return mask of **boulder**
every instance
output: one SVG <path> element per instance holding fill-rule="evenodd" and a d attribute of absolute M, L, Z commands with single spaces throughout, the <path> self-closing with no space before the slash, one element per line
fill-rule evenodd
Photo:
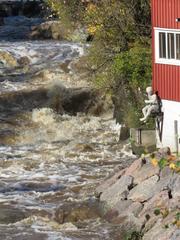
<path fill-rule="evenodd" d="M 13 207 L 11 206 L 4 205 L 0 205 L 0 224 L 6 224 L 15 223 L 22 220 L 27 217 L 26 216 L 25 213 L 21 210 Z"/>
<path fill-rule="evenodd" d="M 155 167 L 150 163 L 147 162 L 147 163 L 143 165 L 140 169 L 138 169 L 132 173 L 132 175 L 134 179 L 134 184 L 139 184 L 145 180 L 155 175 L 158 175 L 160 170 L 159 171 L 159 167 Z"/>
<path fill-rule="evenodd" d="M 144 235 L 142 240 L 169 240 L 173 238 L 171 238 L 173 234 L 173 233 L 175 230 L 175 228 L 174 227 L 170 228 L 165 228 L 163 224 L 160 221 L 156 223 L 152 229 L 151 229 L 146 233 Z"/>
<path fill-rule="evenodd" d="M 167 176 L 171 175 L 172 173 L 172 169 L 169 168 L 169 166 L 167 166 L 163 168 L 160 172 L 160 179 L 167 178 Z"/>
<path fill-rule="evenodd" d="M 32 39 L 50 39 L 59 40 L 63 40 L 67 39 L 68 35 L 68 32 L 66 28 L 59 22 L 61 21 L 49 21 L 42 23 L 36 26 L 32 27 L 32 30 L 30 34 L 29 33 L 29 38 Z"/>
<path fill-rule="evenodd" d="M 176 240 L 180 239 L 180 229 L 176 229 L 174 233 L 172 235 L 171 240 Z"/>
<path fill-rule="evenodd" d="M 19 58 L 17 61 L 20 66 L 23 66 L 30 65 L 31 61 L 30 60 L 27 56 L 22 56 L 24 57 Z"/>
<path fill-rule="evenodd" d="M 106 190 L 107 190 L 107 188 L 113 185 L 117 180 L 121 178 L 121 176 L 125 173 L 126 169 L 122 169 L 124 170 L 121 170 L 116 173 L 112 176 L 107 179 L 98 186 L 95 190 L 95 195 L 96 197 L 100 197 L 101 194 Z"/>
<path fill-rule="evenodd" d="M 112 223 L 116 224 L 121 225 L 121 228 L 125 229 L 123 230 L 129 232 L 131 230 L 138 232 L 142 229 L 143 223 L 144 222 L 142 222 L 132 214 L 131 213 L 127 215 L 125 214 L 126 215 L 121 215 L 114 219 L 113 219 Z"/>
<path fill-rule="evenodd" d="M 140 213 L 143 207 L 142 203 L 134 202 L 131 200 L 120 200 L 119 202 L 114 205 L 112 209 L 108 211 L 105 215 L 105 218 L 110 222 L 115 222 L 119 221 L 116 219 L 119 219 L 125 216 L 129 216 L 130 214 L 137 218 L 139 213 Z"/>
<path fill-rule="evenodd" d="M 111 208 L 117 203 L 121 200 L 126 199 L 129 192 L 129 188 L 132 184 L 133 182 L 133 178 L 130 176 L 122 176 L 121 178 L 116 181 L 116 183 L 115 183 L 108 188 L 102 193 L 100 197 L 100 201 L 102 201 L 106 202 L 107 205 Z"/>
<path fill-rule="evenodd" d="M 173 177 L 170 178 L 169 181 L 168 187 L 171 191 L 172 198 L 177 199 L 177 201 L 180 201 L 180 175 L 178 174 L 174 174 Z"/>
<path fill-rule="evenodd" d="M 3 65 L 5 67 L 9 68 L 13 68 L 18 66 L 17 60 L 15 58 L 11 53 L 6 51 L 1 51 L 0 49 L 0 61 Z"/>
<path fill-rule="evenodd" d="M 140 212 L 139 217 L 144 216 L 147 214 L 151 215 L 151 214 L 153 215 L 154 214 L 154 210 L 157 209 L 162 209 L 169 208 L 169 203 L 170 199 L 169 198 L 168 191 L 166 190 L 164 191 L 163 191 L 159 193 L 155 194 L 155 196 L 154 196 L 146 203 L 145 204 L 143 210 Z"/>
<path fill-rule="evenodd" d="M 99 215 L 98 205 L 94 204 L 94 205 L 80 203 L 75 205 L 73 204 L 67 204 L 67 205 L 62 207 L 62 206 L 57 209 L 55 213 L 55 219 L 58 223 L 62 224 L 66 222 L 71 222 L 75 223 L 77 222 L 86 220 L 91 219 L 95 219 L 100 216 Z"/>
<path fill-rule="evenodd" d="M 100 196 L 100 200 L 103 204 L 104 216 L 109 222 L 120 225 L 122 229 L 128 232 L 135 231 L 139 232 L 144 235 L 142 239 L 145 240 L 175 240 L 179 239 L 179 231 L 176 229 L 179 227 L 180 223 L 178 219 L 179 213 L 180 191 L 180 175 L 172 170 L 168 165 L 161 170 L 158 166 L 154 167 L 151 163 L 151 156 L 149 155 L 133 162 L 129 168 L 116 172 L 113 176 L 97 187 L 96 191 Z M 164 157 L 168 157 L 171 153 L 169 148 L 165 148 L 156 153 L 153 154 L 155 159 L 160 159 Z"/>
<path fill-rule="evenodd" d="M 164 218 L 161 216 L 160 216 L 152 228 L 144 234 L 143 239 L 144 240 L 155 240 L 153 239 L 160 240 L 172 240 L 173 235 L 174 236 L 174 240 L 179 239 L 178 237 L 177 239 L 179 233 L 178 232 L 177 226 L 173 224 L 173 223 L 175 219 L 176 211 L 175 211 L 171 213 L 166 217 Z"/>
<path fill-rule="evenodd" d="M 143 162 L 141 158 L 140 158 L 136 160 L 135 160 L 127 170 L 126 169 L 125 175 L 131 175 L 132 176 L 134 172 L 141 168 L 143 164 Z"/>
<path fill-rule="evenodd" d="M 157 188 L 156 184 L 158 180 L 159 179 L 157 175 L 156 175 L 144 181 L 135 187 L 131 190 L 128 196 L 128 199 L 130 199 L 134 201 L 143 202 L 147 201 L 148 200 L 156 194 L 159 190 L 159 188 Z"/>

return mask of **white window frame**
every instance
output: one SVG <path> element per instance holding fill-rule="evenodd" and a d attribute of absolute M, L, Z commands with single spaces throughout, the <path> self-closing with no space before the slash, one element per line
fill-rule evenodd
<path fill-rule="evenodd" d="M 172 33 L 175 34 L 175 39 L 176 39 L 176 35 L 177 33 L 180 34 L 180 29 L 174 29 L 158 28 L 154 28 L 155 38 L 155 45 L 154 43 L 155 49 L 155 63 L 161 64 L 165 64 L 172 65 L 180 66 L 180 61 L 179 59 L 174 59 L 162 58 L 159 57 L 159 33 L 161 32 L 166 34 L 166 56 L 168 56 L 167 39 L 167 35 L 168 33 Z M 175 41 L 175 58 L 176 58 L 176 40 Z"/>

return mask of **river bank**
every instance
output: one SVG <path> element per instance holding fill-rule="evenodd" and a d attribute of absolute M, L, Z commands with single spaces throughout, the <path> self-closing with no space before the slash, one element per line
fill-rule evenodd
<path fill-rule="evenodd" d="M 143 156 L 133 162 L 131 166 L 115 173 L 112 177 L 103 182 L 96 190 L 96 195 L 99 199 L 103 207 L 102 211 L 105 219 L 114 224 L 119 224 L 121 227 L 121 232 L 124 239 L 161 240 L 178 240 L 180 236 L 180 210 L 179 206 L 180 200 L 180 191 L 179 187 L 180 183 L 179 165 L 180 161 L 177 157 L 171 154 L 169 148 L 160 149 L 160 150 L 152 155 Z"/>

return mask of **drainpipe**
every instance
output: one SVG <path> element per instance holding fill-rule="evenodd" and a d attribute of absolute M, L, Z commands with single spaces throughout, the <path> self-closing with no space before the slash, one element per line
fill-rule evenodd
<path fill-rule="evenodd" d="M 178 130 L 178 122 L 176 119 L 174 122 L 174 129 L 175 143 L 175 149 L 177 156 L 179 152 L 179 145 Z"/>

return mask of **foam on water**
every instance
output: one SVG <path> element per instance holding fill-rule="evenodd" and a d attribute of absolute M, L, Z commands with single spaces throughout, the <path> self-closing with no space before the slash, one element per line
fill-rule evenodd
<path fill-rule="evenodd" d="M 11 81 L 7 80 L 6 80 L 2 82 L 0 82 L 0 92 L 4 93 L 6 92 L 21 91 L 24 89 L 27 89 L 27 84 L 21 82 L 17 82 L 13 83 Z"/>
<path fill-rule="evenodd" d="M 30 236 L 34 239 L 61 240 L 94 239 L 110 239 L 104 226 L 97 231 L 97 224 L 95 219 L 92 225 L 85 222 L 86 228 L 82 229 L 78 229 L 70 223 L 61 225 L 54 221 L 55 211 L 59 205 L 63 208 L 67 204 L 77 204 L 88 201 L 95 201 L 93 191 L 94 187 L 110 173 L 114 170 L 115 165 L 124 164 L 123 151 L 127 157 L 128 151 L 127 147 L 122 150 L 122 146 L 118 143 L 120 130 L 120 125 L 116 124 L 115 120 L 110 117 L 100 117 L 88 116 L 84 114 L 77 114 L 76 116 L 64 115 L 59 115 L 49 108 L 40 108 L 15 116 L 20 124 L 11 126 L 15 133 L 13 136 L 13 145 L 0 146 L 0 202 L 28 213 L 25 219 L 13 224 L 9 224 L 0 225 L 0 234 L 5 232 L 6 236 L 5 240 L 12 236 L 17 240 L 23 231 L 25 238 Z M 0 50 L 9 51 L 17 59 L 24 56 L 30 58 L 32 72 L 38 74 L 45 69 L 44 75 L 49 74 L 51 81 L 47 83 L 57 86 L 64 76 L 63 84 L 67 87 L 75 87 L 80 86 L 76 83 L 79 79 L 73 82 L 67 79 L 67 75 L 61 76 L 57 74 L 59 64 L 69 59 L 75 59 L 84 54 L 84 45 L 63 42 L 47 41 L 25 42 L 0 42 Z M 16 79 L 12 81 L 7 77 L 5 81 L 0 83 L 2 91 L 10 91 L 12 92 L 24 90 L 24 87 L 31 91 L 29 82 L 32 82 L 31 76 L 25 81 L 23 77 L 18 81 L 19 72 L 17 72 Z M 42 86 L 42 80 L 47 84 L 43 77 L 36 78 L 37 85 Z M 53 97 L 54 91 L 48 91 L 49 97 Z M 42 236 L 37 234 L 46 234 L 42 238 L 36 236 Z M 73 231 L 78 234 L 73 235 Z"/>
<path fill-rule="evenodd" d="M 48 108 L 43 108 L 41 109 L 34 109 L 32 113 L 32 121 L 38 125 L 37 131 L 31 130 L 33 131 L 24 131 L 20 138 L 20 142 L 26 142 L 30 143 L 30 137 L 34 143 L 34 141 L 47 141 L 45 142 L 60 141 L 71 140 L 76 138 L 83 139 L 83 135 L 79 133 L 86 132 L 83 134 L 88 135 L 88 133 L 92 135 L 99 131 L 97 138 L 101 142 L 108 142 L 111 138 L 104 137 L 110 132 L 113 139 L 114 137 L 118 140 L 119 131 L 120 127 L 115 122 L 115 120 L 111 120 L 107 122 L 103 122 L 100 117 L 88 117 L 84 115 L 74 116 L 65 115 L 61 116 L 54 113 L 52 109 Z M 100 134 L 99 135 L 101 129 L 107 129 Z"/>
<path fill-rule="evenodd" d="M 74 56 L 78 57 L 83 55 L 84 53 L 84 49 L 83 45 L 79 44 L 62 42 L 48 41 L 25 41 L 21 42 L 0 42 L 0 50 L 6 51 L 10 53 L 16 58 L 18 59 L 22 57 L 28 57 L 31 62 L 31 64 L 41 64 L 47 61 L 48 61 L 49 64 L 56 62 L 64 61 L 68 59 L 72 59 Z"/>

